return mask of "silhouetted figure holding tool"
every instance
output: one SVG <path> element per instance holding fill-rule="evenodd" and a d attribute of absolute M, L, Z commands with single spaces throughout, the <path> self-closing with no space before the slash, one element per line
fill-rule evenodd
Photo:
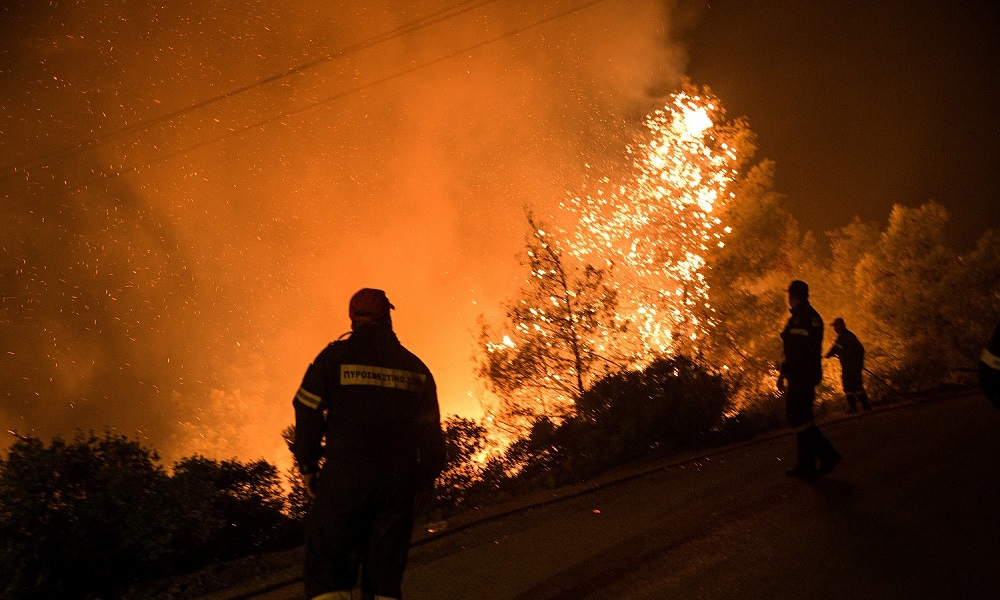
<path fill-rule="evenodd" d="M 841 456 L 816 425 L 814 419 L 815 388 L 822 380 L 822 344 L 824 328 L 822 318 L 809 302 L 809 287 L 804 281 L 794 280 L 788 288 L 788 298 L 791 314 L 781 335 L 784 354 L 777 383 L 779 391 L 784 393 L 786 405 L 786 416 L 791 427 L 796 430 L 797 465 L 786 472 L 789 476 L 807 478 L 823 476 L 831 472 L 841 460 Z"/>
<path fill-rule="evenodd" d="M 834 344 L 825 356 L 826 358 L 837 357 L 841 365 L 841 378 L 843 390 L 848 406 L 848 412 L 852 413 L 856 412 L 859 403 L 864 410 L 871 410 L 869 400 L 865 390 L 863 381 L 864 359 L 865 349 L 855 334 L 848 329 L 843 319 L 839 317 L 832 322 L 832 327 L 838 335 Z"/>
<path fill-rule="evenodd" d="M 415 500 L 430 493 L 445 461 L 445 452 L 435 382 L 425 363 L 401 345 L 392 328 L 390 309 L 394 308 L 383 291 L 366 288 L 357 292 L 350 300 L 351 335 L 327 346 L 309 367 L 293 402 L 296 420 L 293 451 L 306 488 L 314 491 L 314 502 L 307 516 L 304 573 L 306 597 L 315 600 L 348 600 L 360 574 L 362 597 L 383 600 L 399 598 L 414 522 Z M 321 471 L 317 472 L 321 456 L 325 459 Z"/>

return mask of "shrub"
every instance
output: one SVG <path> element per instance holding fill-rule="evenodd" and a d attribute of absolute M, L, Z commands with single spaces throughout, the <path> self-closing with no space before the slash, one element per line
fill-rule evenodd
<path fill-rule="evenodd" d="M 730 388 L 725 379 L 708 371 L 690 359 L 678 356 L 658 359 L 642 370 L 623 372 L 606 377 L 598 382 L 577 401 L 575 414 L 559 423 L 546 418 L 536 420 L 528 435 L 511 446 L 504 457 L 506 470 L 517 472 L 499 484 L 515 491 L 553 486 L 585 479 L 612 467 L 654 452 L 665 452 L 708 442 L 722 420 L 729 403 Z"/>
<path fill-rule="evenodd" d="M 158 456 L 134 441 L 110 433 L 101 438 L 92 434 L 67 442 L 57 437 L 47 446 L 37 438 L 20 438 L 0 463 L 0 597 L 12 600 L 114 596 L 124 586 L 135 581 L 203 567 L 213 561 L 289 547 L 302 540 L 297 524 L 285 512 L 285 501 L 277 469 L 264 461 L 216 461 L 201 457 L 186 458 L 176 465 L 173 477 L 157 464 Z"/>
<path fill-rule="evenodd" d="M 124 437 L 107 434 L 102 438 L 89 434 L 68 443 L 56 437 L 48 447 L 35 437 L 17 440 L 0 466 L 0 595 L 5 598 L 79 598 L 88 593 L 109 594 L 126 582 L 155 573 L 170 556 L 171 523 L 162 516 L 169 511 L 169 477 L 155 462 L 157 455 Z"/>

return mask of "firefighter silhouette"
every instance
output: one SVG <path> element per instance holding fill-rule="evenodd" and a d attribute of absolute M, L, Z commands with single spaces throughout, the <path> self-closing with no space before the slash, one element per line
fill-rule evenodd
<path fill-rule="evenodd" d="M 820 430 L 814 420 L 815 389 L 822 379 L 822 341 L 824 329 L 822 319 L 809 302 L 809 289 L 807 283 L 795 279 L 788 288 L 788 298 L 791 315 L 781 335 L 784 353 L 778 380 L 778 389 L 785 395 L 786 413 L 789 425 L 796 430 L 797 465 L 786 472 L 789 476 L 807 478 L 823 476 L 832 471 L 840 461 L 842 457 Z"/>
<path fill-rule="evenodd" d="M 825 356 L 826 358 L 837 357 L 841 365 L 841 378 L 843 391 L 848 405 L 848 412 L 856 412 L 859 404 L 866 410 L 871 409 L 868 397 L 864 388 L 863 377 L 865 348 L 855 334 L 848 329 L 843 319 L 838 316 L 831 324 L 837 335 L 835 342 Z"/>

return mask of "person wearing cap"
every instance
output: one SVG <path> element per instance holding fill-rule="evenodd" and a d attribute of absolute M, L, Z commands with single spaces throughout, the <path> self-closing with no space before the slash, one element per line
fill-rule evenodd
<path fill-rule="evenodd" d="M 315 600 L 348 600 L 359 576 L 363 598 L 399 599 L 414 522 L 415 500 L 430 493 L 446 459 L 434 378 L 424 363 L 400 343 L 392 328 L 390 310 L 394 308 L 383 290 L 364 288 L 352 296 L 349 307 L 352 331 L 322 350 L 307 370 L 293 402 L 295 414 L 295 435 L 292 449 L 305 486 L 315 494 L 306 521 L 304 572 L 306 597 Z"/>
<path fill-rule="evenodd" d="M 995 407 L 1000 408 L 1000 324 L 999 323 L 992 335 L 991 339 L 981 353 L 978 368 L 978 375 L 981 387 L 986 396 Z"/>
<path fill-rule="evenodd" d="M 822 379 L 822 344 L 824 329 L 822 318 L 809 302 L 809 287 L 804 281 L 794 280 L 788 288 L 788 298 L 791 314 L 781 335 L 784 353 L 777 382 L 779 391 L 784 393 L 786 408 L 786 416 L 791 427 L 796 431 L 797 465 L 786 473 L 793 477 L 814 477 L 826 475 L 833 470 L 842 458 L 814 421 L 813 408 L 816 387 Z"/>
<path fill-rule="evenodd" d="M 841 376 L 842 386 L 848 406 L 848 412 L 852 413 L 856 412 L 859 402 L 864 410 L 872 410 L 863 383 L 864 358 L 865 348 L 854 333 L 847 329 L 845 322 L 842 318 L 838 317 L 832 322 L 832 327 L 838 335 L 834 344 L 826 354 L 825 358 L 837 357 L 841 365 Z"/>

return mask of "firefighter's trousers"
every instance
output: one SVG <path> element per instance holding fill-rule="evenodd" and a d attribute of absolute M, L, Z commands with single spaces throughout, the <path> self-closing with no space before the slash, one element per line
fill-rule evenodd
<path fill-rule="evenodd" d="M 385 482 L 347 485 L 341 482 L 323 481 L 321 477 L 316 497 L 306 520 L 305 560 L 304 567 L 306 598 L 353 589 L 360 573 L 362 593 L 382 598 L 402 598 L 401 587 L 413 529 L 415 488 L 412 484 L 389 483 Z"/>
<path fill-rule="evenodd" d="M 809 469 L 815 468 L 817 460 L 822 462 L 834 459 L 838 454 L 832 444 L 823 434 L 814 422 L 814 416 L 813 407 L 815 399 L 815 386 L 790 381 L 785 393 L 786 407 L 786 416 L 791 427 L 796 430 L 797 454 L 798 468 Z"/>

